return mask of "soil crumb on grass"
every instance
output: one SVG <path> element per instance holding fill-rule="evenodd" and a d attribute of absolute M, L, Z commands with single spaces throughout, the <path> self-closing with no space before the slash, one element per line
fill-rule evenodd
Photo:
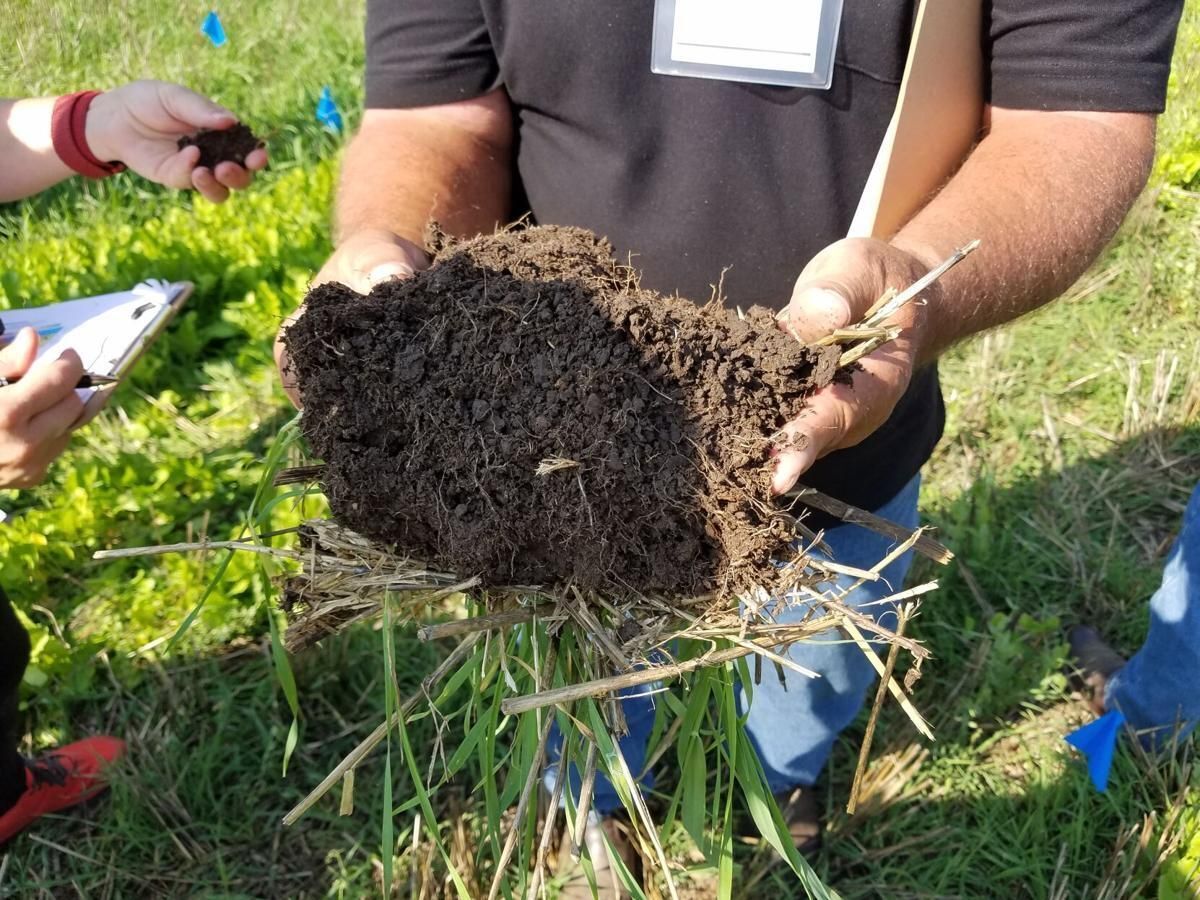
<path fill-rule="evenodd" d="M 244 166 L 246 157 L 255 150 L 265 146 L 265 142 L 253 134 L 249 126 L 240 122 L 226 129 L 201 131 L 195 135 L 181 137 L 177 142 L 180 150 L 190 145 L 197 145 L 201 152 L 197 166 L 213 169 L 221 162 L 230 161 Z"/>
<path fill-rule="evenodd" d="M 541 225 L 458 242 L 431 236 L 434 265 L 409 280 L 384 283 L 364 297 L 339 284 L 320 285 L 307 296 L 305 314 L 284 335 L 304 404 L 302 427 L 314 453 L 326 462 L 322 482 L 334 515 L 344 525 L 462 576 L 480 574 L 487 584 L 573 585 L 610 592 L 686 595 L 772 583 L 771 558 L 780 554 L 792 528 L 769 499 L 770 448 L 779 428 L 801 410 L 806 395 L 835 379 L 839 347 L 809 350 L 777 329 L 772 311 L 755 306 L 742 319 L 732 310 L 641 290 L 632 271 L 615 263 L 609 243 L 582 229 Z"/>

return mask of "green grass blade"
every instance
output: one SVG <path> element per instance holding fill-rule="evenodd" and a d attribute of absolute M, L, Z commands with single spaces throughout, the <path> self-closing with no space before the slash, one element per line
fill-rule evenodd
<path fill-rule="evenodd" d="M 388 897 L 392 895 L 395 844 L 393 807 L 392 742 L 390 727 L 386 734 L 381 837 L 382 878 L 383 896 Z M 394 649 L 394 636 L 389 598 L 385 595 L 383 606 L 383 625 L 381 632 L 383 642 L 385 722 L 390 722 L 399 705 L 396 688 Z"/>
<path fill-rule="evenodd" d="M 274 478 L 283 465 L 288 450 L 301 439 L 299 425 L 302 414 L 298 413 L 281 428 L 271 445 L 263 462 L 262 474 L 246 517 L 250 523 L 257 524 L 262 521 L 262 509 L 264 500 L 274 488 Z"/>
<path fill-rule="evenodd" d="M 717 892 L 718 900 L 731 900 L 733 893 L 733 885 L 735 870 L 733 851 L 733 819 L 734 781 L 730 777 L 727 789 L 722 792 L 720 788 L 720 768 L 718 768 L 718 789 L 714 794 L 714 798 L 724 797 L 724 807 L 721 817 L 716 820 L 720 822 L 720 828 L 715 840 L 717 851 L 717 865 L 718 877 Z"/>
<path fill-rule="evenodd" d="M 298 741 L 300 707 L 295 677 L 279 629 L 275 613 L 269 609 L 267 615 L 269 624 L 272 661 L 275 674 L 292 714 L 292 719 L 285 745 L 282 762 L 282 774 L 286 777 L 288 765 Z"/>
<path fill-rule="evenodd" d="M 447 776 L 457 773 L 466 763 L 470 757 L 475 752 L 478 745 L 492 724 L 486 716 L 485 716 L 478 719 L 468 732 L 461 743 L 451 756 L 447 764 Z"/>
<path fill-rule="evenodd" d="M 586 704 L 588 722 L 596 739 L 600 757 L 603 761 L 605 771 L 629 813 L 640 820 L 645 833 L 653 843 L 657 858 L 657 862 L 665 877 L 671 878 L 670 870 L 639 785 L 631 772 L 618 744 L 611 738 L 595 699 L 587 699 Z"/>
<path fill-rule="evenodd" d="M 177 647 L 178 643 L 190 628 L 200 614 L 208 600 L 222 581 L 233 558 L 234 551 L 226 550 L 213 576 L 209 580 L 204 591 L 198 600 L 191 608 L 168 642 L 165 649 L 167 654 L 172 653 Z"/>
<path fill-rule="evenodd" d="M 401 717 L 396 730 L 399 736 L 401 756 L 408 770 L 412 785 L 422 811 L 422 822 L 431 841 L 438 851 L 454 884 L 460 900 L 471 900 L 469 892 L 461 876 L 454 867 L 442 840 L 438 824 L 440 820 L 435 812 L 427 789 L 417 765 L 410 741 L 407 722 Z M 388 722 L 400 706 L 395 655 L 395 638 L 390 596 L 385 596 L 383 607 L 383 623 L 385 674 L 385 712 Z M 386 840 L 394 840 L 390 769 L 391 730 L 388 734 L 388 776 L 383 815 L 385 820 L 384 836 Z M 384 896 L 390 896 L 391 884 L 390 856 L 385 859 Z"/>
<path fill-rule="evenodd" d="M 707 817 L 706 813 L 707 783 L 708 773 L 705 749 L 699 740 L 690 741 L 688 754 L 681 766 L 679 790 L 682 796 L 681 807 L 681 820 L 685 829 L 702 851 L 707 844 L 706 827 Z"/>
<path fill-rule="evenodd" d="M 385 752 L 381 833 L 382 891 L 383 896 L 388 897 L 392 895 L 392 887 L 394 880 L 394 862 L 395 846 L 394 821 L 392 809 L 393 794 L 392 750 L 389 739 Z"/>
<path fill-rule="evenodd" d="M 483 785 L 485 818 L 488 824 L 487 838 L 491 846 L 492 859 L 499 858 L 501 847 L 499 835 L 502 809 L 497 788 L 495 775 L 497 764 L 496 741 L 501 729 L 500 704 L 503 698 L 502 692 L 496 688 L 498 680 L 492 682 L 493 686 L 490 697 L 487 718 L 489 726 L 479 745 L 479 767 Z"/>
<path fill-rule="evenodd" d="M 789 830 L 771 793 L 762 766 L 743 727 L 738 726 L 735 731 L 738 750 L 735 755 L 734 772 L 752 818 L 759 832 L 777 853 L 788 862 L 809 897 L 815 900 L 835 900 L 839 896 L 821 881 L 806 859 L 798 853 L 790 836 Z"/>

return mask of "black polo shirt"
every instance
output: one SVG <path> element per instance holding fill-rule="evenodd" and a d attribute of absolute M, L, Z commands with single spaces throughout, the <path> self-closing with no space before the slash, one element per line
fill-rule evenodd
<path fill-rule="evenodd" d="M 368 108 L 415 107 L 473 98 L 503 85 L 513 103 L 516 131 L 516 214 L 528 210 L 537 222 L 581 225 L 609 238 L 621 259 L 631 253 L 647 287 L 705 302 L 720 279 L 728 302 L 783 307 L 799 272 L 817 251 L 845 235 L 896 102 L 908 50 L 915 5 L 913 0 L 845 0 L 832 87 L 825 91 L 652 74 L 651 67 L 653 0 L 368 0 L 366 102 Z M 1010 108 L 1159 112 L 1163 107 L 1170 57 L 1183 0 L 1131 0 L 1121 4 L 1081 0 L 987 0 L 982 35 L 991 103 Z M 859 445 L 827 456 L 802 481 L 857 506 L 876 509 L 899 491 L 930 456 L 945 423 L 935 367 L 920 371 L 885 426 Z"/>

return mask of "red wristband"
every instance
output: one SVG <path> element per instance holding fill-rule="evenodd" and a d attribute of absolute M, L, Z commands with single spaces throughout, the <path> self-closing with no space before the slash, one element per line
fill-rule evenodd
<path fill-rule="evenodd" d="M 85 128 L 88 109 L 99 91 L 86 91 L 60 97 L 55 102 L 52 117 L 52 144 L 61 161 L 74 171 L 89 178 L 98 179 L 124 171 L 125 165 L 118 161 L 107 162 L 100 160 L 91 152 L 86 141 Z"/>

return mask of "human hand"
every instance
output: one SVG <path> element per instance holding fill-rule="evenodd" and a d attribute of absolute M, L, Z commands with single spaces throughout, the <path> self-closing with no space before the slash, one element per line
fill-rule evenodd
<path fill-rule="evenodd" d="M 412 242 L 384 229 L 364 229 L 345 239 L 321 269 L 314 280 L 312 287 L 331 282 L 339 282 L 362 294 L 367 294 L 376 285 L 387 280 L 407 278 L 429 266 L 429 258 L 425 251 Z M 302 306 L 284 321 L 277 336 L 274 349 L 275 357 L 285 392 L 297 407 L 301 406 L 301 401 L 282 337 L 287 328 L 303 314 Z"/>
<path fill-rule="evenodd" d="M 0 351 L 0 376 L 20 379 L 17 383 L 0 387 L 0 488 L 29 488 L 42 481 L 50 464 L 61 454 L 70 440 L 71 432 L 84 415 L 85 406 L 74 388 L 85 371 L 78 355 L 72 350 L 65 351 L 58 360 L 28 373 L 38 351 L 39 339 L 33 328 L 23 328 L 9 346 Z"/>
<path fill-rule="evenodd" d="M 799 416 L 783 427 L 789 444 L 779 449 L 771 490 L 778 495 L 792 489 L 801 475 L 825 454 L 860 443 L 886 421 L 907 388 L 917 364 L 925 358 L 930 306 L 935 306 L 941 290 L 936 282 L 884 323 L 902 329 L 898 337 L 860 360 L 861 370 L 853 373 L 851 384 L 831 384 L 812 396 Z M 932 263 L 888 243 L 872 239 L 847 239 L 834 243 L 813 258 L 800 275 L 780 326 L 807 344 L 860 321 L 888 288 L 902 290 L 932 269 Z"/>
<path fill-rule="evenodd" d="M 180 137 L 205 129 L 219 130 L 231 127 L 238 121 L 232 113 L 210 100 L 179 85 L 156 81 L 137 81 L 100 94 L 92 102 L 87 114 L 85 138 L 93 155 L 104 161 L 121 161 L 131 170 L 149 180 L 180 190 L 194 188 L 212 202 L 219 203 L 227 199 L 230 191 L 248 188 L 255 172 L 267 165 L 266 149 L 258 149 L 247 155 L 244 167 L 230 161 L 220 162 L 214 170 L 197 166 L 201 149 L 193 144 L 180 149 L 177 143 Z"/>
<path fill-rule="evenodd" d="M 338 282 L 361 294 L 367 294 L 376 284 L 395 278 L 406 278 L 428 267 L 430 262 L 428 254 L 416 244 L 385 229 L 363 229 L 343 240 L 318 273 L 313 283 L 313 287 L 330 282 Z"/>

